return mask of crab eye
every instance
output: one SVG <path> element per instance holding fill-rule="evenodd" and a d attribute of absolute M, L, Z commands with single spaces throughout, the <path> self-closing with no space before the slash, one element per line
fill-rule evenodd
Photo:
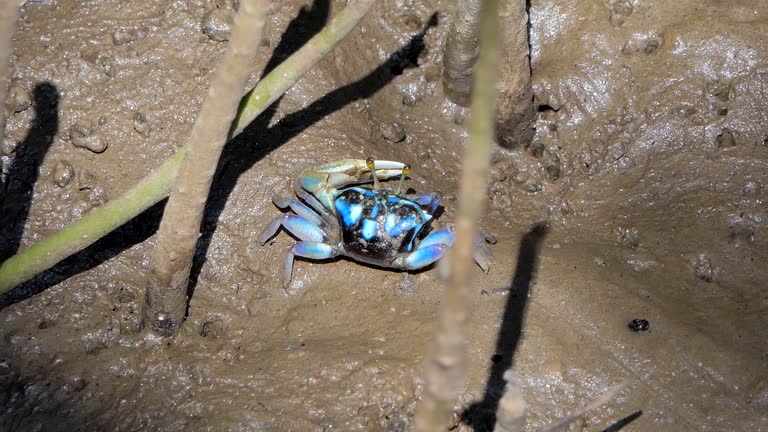
<path fill-rule="evenodd" d="M 366 159 L 366 165 L 368 169 L 373 170 L 375 169 L 375 165 L 374 160 L 372 157 L 370 157 Z"/>

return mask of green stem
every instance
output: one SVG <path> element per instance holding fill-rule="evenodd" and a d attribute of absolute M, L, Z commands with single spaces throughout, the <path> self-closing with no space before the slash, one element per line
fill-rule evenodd
<path fill-rule="evenodd" d="M 82 250 L 168 196 L 178 173 L 186 150 L 181 148 L 177 153 L 133 187 L 118 197 L 93 210 L 73 224 L 49 236 L 0 264 L 0 295 L 50 268 L 69 256 Z M 232 137 L 236 136 L 249 124 L 291 87 L 353 29 L 365 15 L 376 0 L 356 0 L 346 7 L 321 31 L 299 50 L 268 74 L 242 101 L 232 129 Z"/>

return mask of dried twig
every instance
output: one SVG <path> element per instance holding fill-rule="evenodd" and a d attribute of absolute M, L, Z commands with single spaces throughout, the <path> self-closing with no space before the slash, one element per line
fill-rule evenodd
<path fill-rule="evenodd" d="M 79 220 L 64 229 L 41 240 L 27 249 L 0 264 L 0 295 L 51 267 L 67 257 L 82 250 L 168 196 L 186 151 L 181 149 L 136 185 L 118 197 L 92 210 Z M 242 101 L 240 111 L 234 125 L 232 136 L 239 134 L 244 128 L 273 103 L 346 36 L 363 18 L 375 0 L 357 0 L 346 7 L 320 32 L 299 50 L 268 74 Z"/>
<path fill-rule="evenodd" d="M 482 6 L 480 52 L 474 75 L 474 90 L 472 94 L 470 129 L 470 140 L 465 155 L 459 191 L 456 224 L 456 239 L 451 258 L 452 268 L 441 315 L 441 323 L 434 347 L 428 357 L 425 369 L 426 381 L 425 391 L 415 418 L 416 430 L 420 432 L 444 430 L 455 402 L 463 389 L 465 380 L 466 344 L 465 329 L 467 316 L 466 301 L 471 292 L 470 279 L 478 220 L 484 215 L 487 194 L 477 192 L 487 189 L 487 172 L 489 168 L 494 134 L 494 110 L 496 99 L 495 85 L 497 76 L 499 44 L 497 31 L 498 27 L 497 16 L 498 0 L 485 0 Z"/>
<path fill-rule="evenodd" d="M 175 336 L 184 318 L 187 301 L 187 288 L 196 244 L 199 236 L 203 214 L 213 177 L 236 114 L 241 96 L 256 59 L 257 49 L 261 41 L 269 0 L 241 0 L 239 9 L 235 17 L 231 38 L 226 52 L 217 68 L 190 135 L 185 156 L 162 218 L 148 276 L 143 313 L 144 326 L 163 336 Z"/>

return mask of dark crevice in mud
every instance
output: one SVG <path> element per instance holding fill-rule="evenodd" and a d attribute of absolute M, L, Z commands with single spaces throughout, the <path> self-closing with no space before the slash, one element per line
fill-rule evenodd
<path fill-rule="evenodd" d="M 44 82 L 36 85 L 32 95 L 35 114 L 28 133 L 24 140 L 17 147 L 17 153 L 10 166 L 4 192 L 0 194 L 0 262 L 15 254 L 19 248 L 31 205 L 35 187 L 39 179 L 41 165 L 50 148 L 59 127 L 59 92 L 56 86 L 49 82 Z"/>
<path fill-rule="evenodd" d="M 560 109 L 556 109 L 551 106 L 547 104 L 539 104 L 541 105 L 537 105 L 536 109 L 538 113 L 551 111 L 552 112 L 558 112 L 559 110 Z"/>
<path fill-rule="evenodd" d="M 544 222 L 539 222 L 532 227 L 520 241 L 518 259 L 513 278 L 509 287 L 505 287 L 508 291 L 507 298 L 492 360 L 492 364 L 486 382 L 484 396 L 481 400 L 470 405 L 462 414 L 462 421 L 472 426 L 474 431 L 478 432 L 493 431 L 496 420 L 496 413 L 499 401 L 503 393 L 505 386 L 503 375 L 513 364 L 515 352 L 521 336 L 529 292 L 536 271 L 538 258 L 541 245 L 549 230 L 548 224 Z"/>

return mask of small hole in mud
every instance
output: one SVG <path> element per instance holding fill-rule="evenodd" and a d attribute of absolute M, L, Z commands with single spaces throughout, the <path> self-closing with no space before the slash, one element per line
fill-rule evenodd
<path fill-rule="evenodd" d="M 537 112 L 549 112 L 549 111 L 553 112 L 557 112 L 558 110 L 547 104 L 542 104 L 537 106 Z"/>
<path fill-rule="evenodd" d="M 728 110 L 727 108 L 723 108 L 719 110 L 718 113 L 721 116 L 726 116 L 728 114 Z"/>

